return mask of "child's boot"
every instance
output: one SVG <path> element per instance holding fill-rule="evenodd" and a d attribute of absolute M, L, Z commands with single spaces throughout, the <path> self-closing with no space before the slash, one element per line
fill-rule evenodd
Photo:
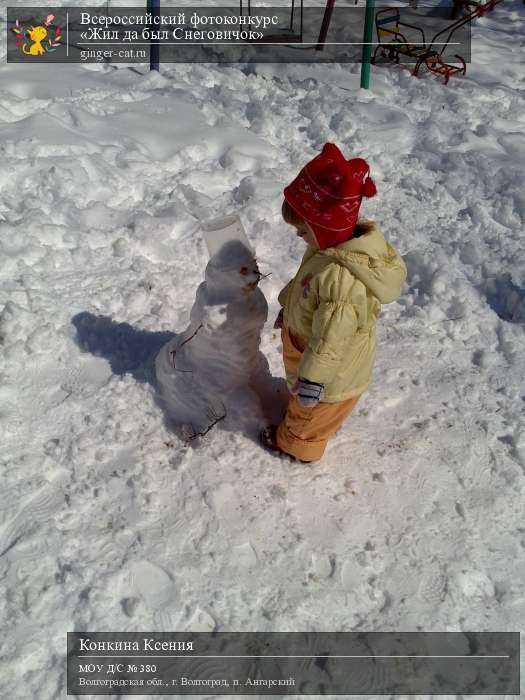
<path fill-rule="evenodd" d="M 280 456 L 289 458 L 292 462 L 311 463 L 307 461 L 298 459 L 294 456 L 282 450 L 277 443 L 277 426 L 271 425 L 260 431 L 260 441 L 263 447 L 269 451 L 274 453 Z"/>

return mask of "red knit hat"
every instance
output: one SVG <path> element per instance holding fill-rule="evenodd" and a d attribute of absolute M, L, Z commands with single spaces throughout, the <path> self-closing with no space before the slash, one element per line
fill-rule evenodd
<path fill-rule="evenodd" d="M 321 250 L 337 245 L 351 238 L 358 219 L 358 215 L 362 197 L 373 197 L 376 193 L 376 187 L 369 175 L 369 167 L 365 160 L 358 158 L 346 160 L 337 146 L 331 143 L 325 143 L 321 153 L 303 167 L 299 174 L 284 190 L 284 197 L 289 204 L 302 219 L 309 224 L 314 233 Z"/>

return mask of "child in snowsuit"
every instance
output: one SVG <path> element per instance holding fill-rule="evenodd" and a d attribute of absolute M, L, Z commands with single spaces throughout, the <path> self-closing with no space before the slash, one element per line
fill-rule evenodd
<path fill-rule="evenodd" d="M 346 160 L 336 145 L 327 142 L 320 154 L 306 165 L 292 183 L 284 189 L 283 218 L 294 227 L 308 245 L 297 274 L 278 295 L 282 308 L 274 327 L 282 328 L 283 356 L 288 386 L 291 394 L 286 414 L 279 426 L 269 426 L 260 435 L 265 447 L 306 462 L 316 461 L 322 457 L 329 439 L 340 427 L 370 383 L 376 348 L 376 324 L 381 304 L 392 302 L 399 297 L 406 278 L 406 267 L 401 256 L 384 238 L 379 227 L 374 222 L 357 219 L 362 196 L 373 197 L 377 191 L 370 177 L 368 164 L 361 158 Z"/>

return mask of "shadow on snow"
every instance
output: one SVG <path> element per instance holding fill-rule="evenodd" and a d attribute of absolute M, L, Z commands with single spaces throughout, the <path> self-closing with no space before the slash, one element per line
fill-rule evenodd
<path fill-rule="evenodd" d="M 155 359 L 161 348 L 178 334 L 166 331 L 153 332 L 135 328 L 124 322 L 119 323 L 108 317 L 82 311 L 71 319 L 77 333 L 76 341 L 81 350 L 106 359 L 109 363 L 113 373 L 120 376 L 130 374 L 138 382 L 151 384 L 155 402 L 163 411 L 166 428 L 183 439 L 182 426 L 177 425 L 166 411 L 158 389 L 155 370 Z M 285 411 L 288 394 L 285 379 L 271 376 L 266 358 L 260 353 L 259 367 L 246 389 L 246 394 L 253 392 L 257 398 L 261 408 L 254 406 L 254 417 L 251 421 L 235 420 L 219 422 L 216 427 L 229 432 L 239 432 L 253 440 L 257 440 L 257 430 L 253 428 L 257 419 L 256 414 L 262 412 L 261 420 L 265 423 L 279 423 Z"/>

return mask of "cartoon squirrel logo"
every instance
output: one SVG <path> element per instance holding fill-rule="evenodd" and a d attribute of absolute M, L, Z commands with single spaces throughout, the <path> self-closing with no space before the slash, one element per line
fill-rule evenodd
<path fill-rule="evenodd" d="M 25 55 L 38 56 L 55 51 L 60 44 L 61 38 L 61 31 L 60 27 L 55 27 L 54 32 L 54 39 L 47 38 L 49 33 L 48 28 L 55 15 L 49 14 L 41 25 L 31 26 L 25 31 L 21 26 L 19 20 L 16 20 L 15 25 L 12 29 L 16 37 L 16 44 L 22 51 Z M 27 39 L 32 43 L 28 45 Z"/>

